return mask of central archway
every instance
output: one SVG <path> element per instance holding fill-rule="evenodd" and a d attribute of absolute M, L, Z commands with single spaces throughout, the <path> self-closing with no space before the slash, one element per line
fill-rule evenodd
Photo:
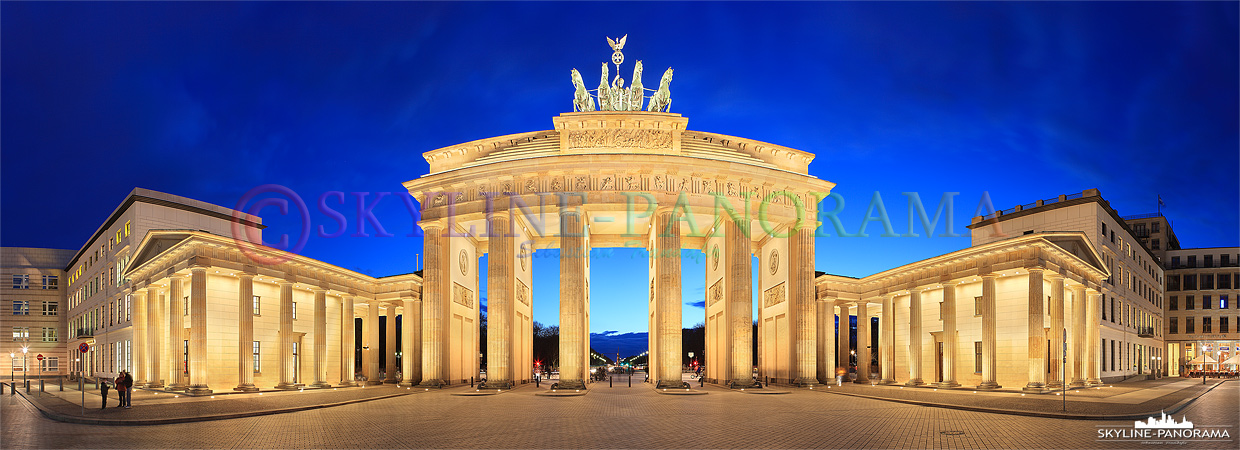
<path fill-rule="evenodd" d="M 425 259 L 423 294 L 423 385 L 463 382 L 476 371 L 479 304 L 477 258 L 488 253 L 488 387 L 529 382 L 529 373 L 514 368 L 530 366 L 530 258 L 534 249 L 558 248 L 561 252 L 559 294 L 561 387 L 584 381 L 589 367 L 589 250 L 594 247 L 645 247 L 649 252 L 650 371 L 656 386 L 681 386 L 681 312 L 680 249 L 699 249 L 707 255 L 706 321 L 708 330 L 709 379 L 740 385 L 751 383 L 753 288 L 760 290 L 760 331 L 768 342 L 759 349 L 765 373 L 776 381 L 811 384 L 816 381 L 813 255 L 818 201 L 835 185 L 808 175 L 809 153 L 767 143 L 713 133 L 686 131 L 688 119 L 674 113 L 605 111 L 561 114 L 553 119 L 554 129 L 477 140 L 424 153 L 431 172 L 404 185 L 421 204 Z M 751 256 L 757 254 L 760 267 L 759 286 L 752 286 Z"/>

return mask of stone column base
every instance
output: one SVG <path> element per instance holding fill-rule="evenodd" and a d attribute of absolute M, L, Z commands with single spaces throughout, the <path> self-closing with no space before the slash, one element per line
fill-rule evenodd
<path fill-rule="evenodd" d="M 566 389 L 581 390 L 586 389 L 586 383 L 582 380 L 563 380 L 552 384 L 552 389 L 561 389 L 568 390 Z"/>
<path fill-rule="evenodd" d="M 341 380 L 337 385 L 337 386 L 342 387 L 352 387 L 357 385 L 354 381 L 350 380 Z"/>
<path fill-rule="evenodd" d="M 958 387 L 961 385 L 953 380 L 951 381 L 945 381 L 933 383 L 933 386 L 940 388 L 953 388 Z"/>
<path fill-rule="evenodd" d="M 979 389 L 998 389 L 1002 387 L 995 382 L 991 381 L 987 381 L 989 382 L 984 382 L 977 387 Z"/>
<path fill-rule="evenodd" d="M 480 389 L 512 389 L 514 385 L 512 381 L 495 381 L 487 380 L 485 383 L 480 385 Z"/>
<path fill-rule="evenodd" d="M 445 384 L 442 380 L 434 379 L 429 380 L 424 380 L 417 386 L 425 388 L 435 388 L 439 389 L 444 388 Z"/>
<path fill-rule="evenodd" d="M 208 395 L 214 392 L 205 385 L 200 385 L 198 386 L 192 386 L 187 389 L 187 394 L 194 395 Z"/>
<path fill-rule="evenodd" d="M 727 387 L 731 389 L 740 389 L 761 388 L 762 386 L 756 381 L 752 379 L 746 380 L 733 380 L 727 383 Z"/>
<path fill-rule="evenodd" d="M 899 383 L 895 380 L 891 379 L 880 379 L 874 384 L 879 385 L 894 385 Z"/>
<path fill-rule="evenodd" d="M 661 380 L 656 383 L 655 389 L 684 389 L 686 388 L 685 384 L 688 383 L 681 380 L 673 381 Z"/>
<path fill-rule="evenodd" d="M 1054 389 L 1056 390 L 1061 389 L 1064 387 L 1064 383 L 1059 381 L 1054 381 L 1047 383 L 1046 387 L 1050 389 Z"/>
<path fill-rule="evenodd" d="M 1028 385 L 1022 388 L 1022 391 L 1028 393 L 1047 393 L 1052 391 L 1044 384 L 1040 383 L 1029 383 Z"/>
<path fill-rule="evenodd" d="M 329 388 L 333 386 L 326 382 L 314 382 L 316 383 L 312 383 L 309 387 L 314 388 Z"/>
<path fill-rule="evenodd" d="M 816 377 L 806 377 L 804 378 L 799 378 L 793 381 L 793 385 L 800 387 L 810 387 L 820 385 Z"/>
<path fill-rule="evenodd" d="M 905 383 L 905 386 L 917 386 L 926 385 L 926 384 L 922 379 L 918 378 L 914 379 L 911 379 Z"/>
<path fill-rule="evenodd" d="M 393 378 L 386 378 L 382 380 L 381 379 L 382 383 L 391 384 L 397 384 L 398 382 L 397 378 L 391 377 Z"/>
<path fill-rule="evenodd" d="M 305 386 L 303 384 L 285 383 L 281 383 L 274 387 L 279 390 L 296 390 Z"/>
<path fill-rule="evenodd" d="M 857 377 L 853 382 L 853 383 L 858 384 L 874 384 L 868 377 L 866 378 Z"/>
<path fill-rule="evenodd" d="M 1095 385 L 1099 385 L 1106 384 L 1101 381 L 1101 380 L 1097 378 L 1092 378 L 1094 379 L 1090 379 L 1086 380 L 1086 385 L 1092 386 Z"/>
<path fill-rule="evenodd" d="M 164 386 L 162 382 L 158 381 L 154 381 L 152 382 L 148 382 L 144 387 L 147 389 L 162 389 Z"/>
<path fill-rule="evenodd" d="M 232 389 L 235 391 L 244 392 L 258 392 L 259 388 L 252 384 L 243 384 L 238 386 Z"/>
<path fill-rule="evenodd" d="M 368 380 L 363 383 L 366 385 L 373 386 L 385 384 L 382 380 Z"/>
<path fill-rule="evenodd" d="M 177 384 L 173 383 L 175 384 L 170 384 L 165 387 L 165 390 L 170 391 L 185 391 L 188 387 L 188 386 L 181 384 Z"/>
<path fill-rule="evenodd" d="M 403 381 L 397 384 L 398 387 L 411 387 L 416 386 L 419 384 L 411 382 L 406 382 Z"/>

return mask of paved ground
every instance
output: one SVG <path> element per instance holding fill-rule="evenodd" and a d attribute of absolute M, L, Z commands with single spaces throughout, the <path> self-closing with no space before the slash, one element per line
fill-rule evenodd
<path fill-rule="evenodd" d="M 911 405 L 799 390 L 786 395 L 752 395 L 706 386 L 707 396 L 661 396 L 644 386 L 606 388 L 596 383 L 587 396 L 556 398 L 534 396 L 537 390 L 527 386 L 499 395 L 480 397 L 454 396 L 447 390 L 293 413 L 198 423 L 127 427 L 66 424 L 45 419 L 24 400 L 6 394 L 0 401 L 0 446 L 4 448 L 564 448 L 1156 448 L 1136 441 L 1098 441 L 1098 427 L 1133 428 L 1130 421 L 1086 421 L 1014 416 Z M 1189 442 L 1179 448 L 1237 448 L 1240 383 L 1227 382 L 1206 394 L 1181 413 L 1198 426 L 1221 425 L 1230 427 L 1230 439 L 1213 442 Z M 198 408 L 196 403 L 186 403 L 184 408 Z"/>
<path fill-rule="evenodd" d="M 936 389 L 926 387 L 876 386 L 845 383 L 841 386 L 830 385 L 826 390 L 874 397 L 983 408 L 1024 411 L 1043 413 L 1060 413 L 1090 415 L 1118 415 L 1141 414 L 1168 409 L 1185 399 L 1194 397 L 1221 381 L 1212 379 L 1206 385 L 1199 379 L 1165 378 L 1160 380 L 1138 381 L 1071 390 L 1067 391 L 1066 398 L 1059 393 L 1041 394 L 1024 394 L 1018 389 L 1005 389 L 998 391 L 979 391 L 970 388 Z"/>

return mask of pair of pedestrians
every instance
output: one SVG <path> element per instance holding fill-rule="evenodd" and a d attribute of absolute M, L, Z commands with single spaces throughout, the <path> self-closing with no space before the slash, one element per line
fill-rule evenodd
<path fill-rule="evenodd" d="M 118 407 L 131 408 L 132 389 L 133 381 L 132 377 L 127 371 L 121 371 L 114 380 L 104 380 L 100 383 L 101 395 L 102 398 L 101 409 L 106 409 L 110 384 L 116 388 L 118 399 Z"/>

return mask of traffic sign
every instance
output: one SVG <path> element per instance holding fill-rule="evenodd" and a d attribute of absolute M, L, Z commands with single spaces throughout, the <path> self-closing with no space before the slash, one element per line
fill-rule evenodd
<path fill-rule="evenodd" d="M 89 345 L 86 343 L 81 343 L 78 348 L 81 353 L 85 353 L 89 351 Z"/>
<path fill-rule="evenodd" d="M 45 357 L 41 354 L 38 354 L 36 357 L 36 358 L 38 361 L 42 361 L 44 358 Z"/>

